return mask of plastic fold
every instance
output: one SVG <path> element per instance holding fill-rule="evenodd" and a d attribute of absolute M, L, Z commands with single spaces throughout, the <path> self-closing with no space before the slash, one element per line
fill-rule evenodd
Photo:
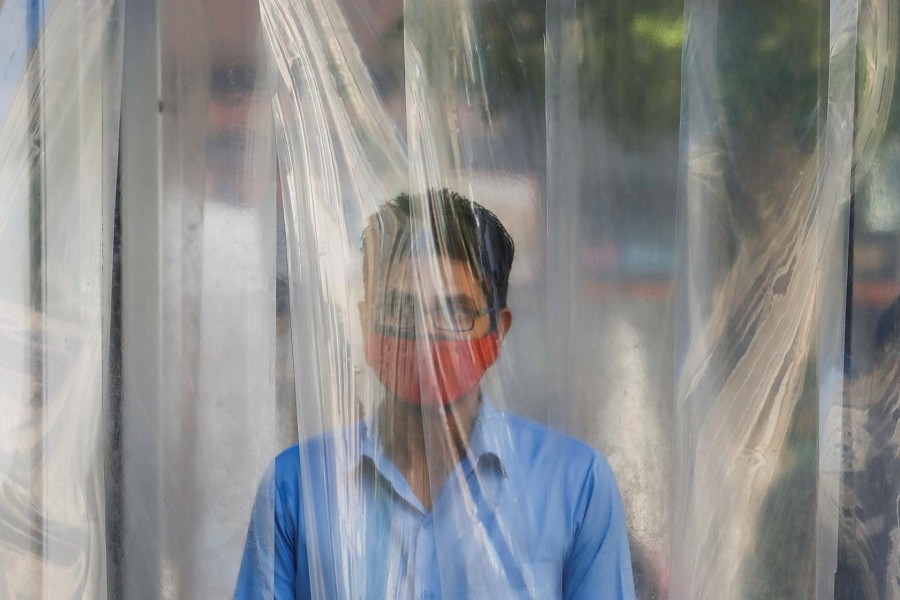
<path fill-rule="evenodd" d="M 900 597 L 900 384 L 897 355 L 900 320 L 900 111 L 898 107 L 899 0 L 815 0 L 787 3 L 728 0 L 9 0 L 0 3 L 0 598 L 475 599 L 887 599 Z"/>

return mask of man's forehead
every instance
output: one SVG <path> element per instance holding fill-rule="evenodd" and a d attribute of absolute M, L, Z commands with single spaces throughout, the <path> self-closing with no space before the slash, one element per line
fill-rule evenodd
<path fill-rule="evenodd" d="M 413 295 L 440 295 L 464 293 L 478 297 L 483 295 L 479 274 L 466 262 L 441 256 L 417 256 L 416 257 L 384 262 L 378 268 L 374 284 L 381 292 L 397 291 Z"/>

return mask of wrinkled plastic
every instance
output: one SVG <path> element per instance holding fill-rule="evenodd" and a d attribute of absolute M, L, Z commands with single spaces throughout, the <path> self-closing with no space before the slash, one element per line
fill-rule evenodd
<path fill-rule="evenodd" d="M 0 14 L 3 44 L 0 150 L 0 253 L 0 319 L 0 371 L 2 375 L 0 437 L 0 597 L 50 597 L 62 590 L 71 597 L 106 598 L 107 558 L 105 496 L 108 482 L 104 470 L 106 391 L 111 382 L 105 353 L 109 344 L 112 226 L 116 176 L 121 66 L 122 23 L 117 2 L 100 0 L 88 2 L 4 2 Z"/>
<path fill-rule="evenodd" d="M 252 2 L 218 7 L 207 3 L 129 2 L 125 12 L 120 234 L 121 282 L 113 296 L 121 299 L 119 355 L 122 383 L 114 404 L 120 433 L 112 453 L 122 461 L 110 467 L 120 479 L 112 505 L 117 511 L 114 590 L 121 597 L 228 597 L 233 593 L 256 485 L 273 456 L 296 437 L 295 427 L 281 421 L 277 399 L 276 220 L 274 133 L 258 9 Z"/>
<path fill-rule="evenodd" d="M 900 14 L 895 3 L 861 3 L 859 10 L 856 118 L 853 145 L 853 221 L 850 229 L 852 273 L 848 279 L 847 357 L 844 392 L 837 411 L 833 408 L 825 418 L 828 438 L 842 450 L 839 464 L 833 449 L 829 470 L 839 475 L 839 516 L 835 596 L 858 598 L 888 598 L 900 595 L 900 514 L 897 510 L 900 488 L 896 475 L 900 462 L 900 437 L 898 427 L 897 333 L 898 329 L 897 243 L 898 223 L 893 215 L 900 186 L 900 130 L 898 60 L 900 52 Z"/>
<path fill-rule="evenodd" d="M 779 48 L 780 60 L 790 61 L 795 54 L 812 55 L 820 75 L 801 82 L 764 117 L 778 83 L 763 73 L 762 57 L 751 54 L 755 41 L 745 37 L 741 12 L 755 14 L 754 9 L 734 6 L 716 13 L 709 4 L 699 2 L 689 6 L 685 77 L 689 82 L 682 107 L 684 118 L 680 281 L 676 344 L 682 348 L 677 358 L 676 431 L 673 576 L 674 597 L 711 598 L 728 588 L 739 597 L 833 597 L 838 509 L 836 493 L 838 477 L 830 462 L 834 450 L 824 417 L 840 402 L 842 387 L 848 214 L 853 136 L 857 5 L 843 2 L 815 5 L 769 17 L 787 23 L 804 18 L 828 32 L 827 45 L 814 30 Z M 709 100 L 755 76 L 755 106 L 736 94 L 714 104 Z M 718 68 L 717 61 L 730 52 L 743 68 L 734 73 Z M 716 44 L 730 29 L 739 32 Z"/>
<path fill-rule="evenodd" d="M 0 597 L 616 598 L 719 598 L 892 598 L 900 595 L 897 465 L 898 164 L 897 0 L 824 0 L 783 4 L 714 0 L 588 1 L 332 0 L 8 2 L 0 4 L 0 221 L 2 328 L 0 332 Z"/>
<path fill-rule="evenodd" d="M 684 73 L 679 288 L 676 328 L 676 379 L 672 597 L 719 597 L 723 588 L 742 598 L 798 597 L 885 598 L 896 596 L 896 542 L 896 490 L 882 466 L 894 450 L 885 439 L 869 448 L 869 438 L 885 424 L 873 415 L 863 426 L 858 403 L 872 391 L 853 363 L 868 361 L 876 331 L 863 315 L 871 311 L 857 295 L 858 267 L 867 227 L 859 221 L 859 187 L 885 134 L 895 77 L 897 44 L 896 3 L 831 2 L 764 13 L 750 6 L 699 2 L 688 4 Z M 797 23 L 787 44 L 770 37 L 768 54 L 748 24 Z M 811 57 L 819 75 L 805 78 L 801 66 Z M 890 253 L 886 238 L 874 253 Z M 783 77 L 796 83 L 786 94 Z M 884 281 L 873 285 L 887 292 Z"/>
<path fill-rule="evenodd" d="M 533 389 L 523 398 L 509 394 L 510 362 L 521 349 L 506 338 L 518 294 L 535 296 L 542 284 L 538 224 L 543 219 L 538 165 L 509 160 L 507 145 L 530 138 L 518 129 L 534 119 L 536 106 L 515 108 L 533 92 L 514 95 L 511 79 L 530 79 L 518 69 L 494 74 L 489 88 L 484 47 L 499 28 L 480 6 L 457 2 L 414 3 L 381 18 L 403 24 L 402 37 L 368 38 L 368 48 L 357 37 L 366 25 L 352 21 L 349 7 L 329 2 L 273 2 L 261 3 L 274 70 L 274 102 L 291 290 L 291 313 L 298 424 L 302 445 L 279 456 L 274 476 L 274 586 L 277 595 L 295 584 L 298 597 L 557 597 L 590 597 L 602 592 L 595 579 L 602 571 L 604 589 L 616 597 L 631 597 L 633 586 L 624 517 L 615 481 L 604 460 L 575 441 L 506 415 L 505 410 L 547 406 L 546 388 Z M 246 567 L 237 586 L 240 598 L 269 583 Z M 404 73 L 403 86 L 377 88 L 377 69 Z M 520 243 L 513 263 L 513 245 L 500 223 L 506 221 Z M 541 311 L 533 309 L 531 327 L 542 327 Z M 403 61 L 379 65 L 382 56 L 401 56 Z M 399 122 L 387 107 L 404 106 Z M 497 218 L 471 203 L 496 211 Z"/>

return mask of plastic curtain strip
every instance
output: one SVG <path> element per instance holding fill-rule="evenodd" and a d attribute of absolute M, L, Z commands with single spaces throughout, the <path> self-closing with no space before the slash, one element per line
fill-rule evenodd
<path fill-rule="evenodd" d="M 854 219 L 851 231 L 852 249 L 848 320 L 848 364 L 841 411 L 833 410 L 825 417 L 828 437 L 836 441 L 840 434 L 842 455 L 839 470 L 833 456 L 829 469 L 840 471 L 837 569 L 834 597 L 885 598 L 900 596 L 900 513 L 897 509 L 900 490 L 896 476 L 900 451 L 897 410 L 899 389 L 897 375 L 898 291 L 895 272 L 891 267 L 897 257 L 898 223 L 886 207 L 895 204 L 900 184 L 895 174 L 900 172 L 900 113 L 897 102 L 898 92 L 897 59 L 900 48 L 900 10 L 895 2 L 866 2 L 860 4 L 858 33 L 859 41 L 856 112 L 853 152 Z M 876 262 L 869 264 L 866 257 L 874 247 Z"/>
<path fill-rule="evenodd" d="M 120 3 L 111 1 L 76 2 L 5 2 L 0 13 L 4 45 L 2 124 L 0 131 L 0 246 L 3 256 L 0 266 L 0 361 L 2 373 L 0 404 L 0 588 L 1 597 L 106 597 L 107 531 L 104 458 L 106 417 L 105 402 L 109 373 L 107 359 L 112 251 L 112 225 L 116 178 L 122 45 Z"/>
<path fill-rule="evenodd" d="M 843 360 L 843 328 L 847 222 L 853 127 L 857 8 L 854 3 L 831 3 L 827 46 L 811 35 L 784 54 L 804 51 L 817 57 L 828 86 L 796 92 L 786 100 L 787 109 L 755 132 L 725 119 L 717 102 L 726 77 L 737 79 L 755 74 L 751 69 L 734 74 L 719 72 L 717 58 L 730 49 L 720 35 L 730 27 L 738 28 L 739 7 L 699 2 L 688 6 L 684 106 L 681 282 L 676 338 L 684 349 L 677 362 L 675 492 L 673 516 L 673 598 L 713 598 L 728 588 L 738 597 L 831 597 L 836 565 L 837 476 L 826 460 L 828 439 L 817 432 L 815 415 L 840 402 Z M 808 98 L 818 102 L 824 112 L 805 143 L 788 133 L 774 143 L 766 134 L 798 112 L 816 108 L 800 104 Z M 811 5 L 808 16 L 815 24 L 829 5 Z M 768 152 L 784 153 L 776 163 L 761 159 Z"/>
<path fill-rule="evenodd" d="M 681 4 L 661 2 L 642 7 L 610 2 L 550 2 L 547 9 L 545 69 L 547 149 L 546 164 L 546 316 L 545 351 L 534 353 L 545 367 L 541 372 L 550 383 L 543 401 L 547 424 L 573 434 L 605 452 L 617 476 L 626 505 L 636 592 L 640 598 L 665 598 L 667 593 L 672 472 L 673 342 L 672 324 L 675 238 L 675 198 L 677 194 L 680 77 L 682 30 Z M 652 94 L 646 94 L 634 81 L 654 82 Z M 644 56 L 626 49 L 643 47 Z"/>
<path fill-rule="evenodd" d="M 676 338 L 675 493 L 673 509 L 672 598 L 720 598 L 723 589 L 740 598 L 801 597 L 891 598 L 897 570 L 876 553 L 859 554 L 859 507 L 845 481 L 853 456 L 858 432 L 846 431 L 847 399 L 854 396 L 852 379 L 845 387 L 849 332 L 845 330 L 848 254 L 853 250 L 849 219 L 855 148 L 867 147 L 873 134 L 871 122 L 886 110 L 882 100 L 894 87 L 870 63 L 857 70 L 857 49 L 883 45 L 880 68 L 896 50 L 896 27 L 890 17 L 875 25 L 873 15 L 896 10 L 885 3 L 817 2 L 785 12 L 764 15 L 736 3 L 688 2 L 684 75 L 679 284 Z M 747 34 L 745 19 L 798 24 L 807 19 L 788 45 L 766 57 Z M 778 77 L 790 74 L 800 53 L 818 65 L 818 73 L 783 95 L 776 95 Z M 887 515 L 886 535 L 897 529 Z"/>
<path fill-rule="evenodd" d="M 900 400 L 900 204 L 900 105 L 898 101 L 899 0 L 802 0 L 786 3 L 727 0 L 8 0 L 0 3 L 0 586 L 0 598 L 719 599 L 794 598 L 889 599 L 900 597 Z"/>
<path fill-rule="evenodd" d="M 294 428 L 280 424 L 276 396 L 276 202 L 274 134 L 258 8 L 255 3 L 128 2 L 125 23 L 121 190 L 121 362 L 120 443 L 114 453 L 121 458 L 120 483 L 113 503 L 119 510 L 116 595 L 127 598 L 224 598 L 233 593 L 255 490 L 270 459 L 294 438 Z"/>
<path fill-rule="evenodd" d="M 519 398 L 508 393 L 505 382 L 518 348 L 509 339 L 514 297 L 531 296 L 530 316 L 540 324 L 541 256 L 539 179 L 533 156 L 509 153 L 510 143 L 542 140 L 516 130 L 535 117 L 511 91 L 522 73 L 487 72 L 486 40 L 497 28 L 481 6 L 464 2 L 418 2 L 381 17 L 403 22 L 402 37 L 372 39 L 373 48 L 360 48 L 355 38 L 368 24 L 353 21 L 336 2 L 262 2 L 264 22 L 273 60 L 278 148 L 285 208 L 300 446 L 285 451 L 275 463 L 274 492 L 260 492 L 260 499 L 274 498 L 274 574 L 243 568 L 237 596 L 254 597 L 256 590 L 274 587 L 276 597 L 486 598 L 498 595 L 513 598 L 634 596 L 626 526 L 614 475 L 601 455 L 582 443 L 507 412 L 532 405 L 545 423 L 547 400 L 540 387 Z M 403 44 L 386 70 L 404 69 L 403 86 L 377 85 L 368 60 L 392 55 L 378 44 Z M 513 244 L 504 222 L 519 235 L 515 267 Z M 249 530 L 254 533 L 264 520 L 254 518 Z"/>

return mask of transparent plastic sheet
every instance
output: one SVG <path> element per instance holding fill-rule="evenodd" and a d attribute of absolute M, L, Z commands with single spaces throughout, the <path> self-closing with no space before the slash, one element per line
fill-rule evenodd
<path fill-rule="evenodd" d="M 117 347 L 123 382 L 114 411 L 121 432 L 111 453 L 118 458 L 119 485 L 109 503 L 118 513 L 112 586 L 118 597 L 224 598 L 232 594 L 246 540 L 246 522 L 260 478 L 271 458 L 294 439 L 294 429 L 280 423 L 276 395 L 276 196 L 273 124 L 257 4 L 172 1 L 127 3 L 125 25 L 121 203 L 121 338 Z M 271 564 L 252 538 L 246 544 L 260 569 Z"/>
<path fill-rule="evenodd" d="M 678 176 L 679 99 L 681 92 L 682 2 L 564 2 L 548 2 L 546 67 L 547 121 L 546 247 L 547 273 L 547 352 L 538 354 L 548 365 L 541 374 L 552 382 L 545 401 L 549 425 L 578 437 L 605 452 L 617 476 L 626 506 L 636 593 L 641 598 L 667 598 L 672 474 L 673 332 L 675 216 Z"/>
<path fill-rule="evenodd" d="M 676 319 L 675 493 L 673 501 L 672 598 L 719 598 L 723 589 L 738 598 L 835 597 L 841 444 L 831 417 L 840 411 L 844 373 L 845 309 L 855 105 L 858 4 L 839 0 L 792 5 L 776 10 L 732 2 L 688 2 L 685 46 L 677 315 Z M 759 31 L 768 31 L 766 48 Z M 779 26 L 792 35 L 779 37 Z"/>
<path fill-rule="evenodd" d="M 900 117 L 897 99 L 900 92 L 897 57 L 900 52 L 900 9 L 896 2 L 864 2 L 860 4 L 856 131 L 854 140 L 853 219 L 850 241 L 851 273 L 849 286 L 847 378 L 840 408 L 828 414 L 830 437 L 841 442 L 841 459 L 834 470 L 840 473 L 839 502 L 842 514 L 839 521 L 835 597 L 861 599 L 900 597 L 900 486 L 896 475 L 900 466 L 900 414 L 897 410 L 900 387 L 897 377 L 898 299 L 899 295 L 897 254 L 898 233 L 897 200 L 900 195 Z"/>
<path fill-rule="evenodd" d="M 0 11 L 0 133 L 1 363 L 0 428 L 0 597 L 151 597 L 478 598 L 629 597 L 632 579 L 639 598 L 892 598 L 898 596 L 897 437 L 898 191 L 897 0 L 776 3 L 639 1 L 241 1 L 7 2 Z M 503 279 L 510 252 L 501 228 L 470 199 L 493 211 L 516 245 L 504 303 Z"/>
<path fill-rule="evenodd" d="M 681 215 L 677 239 L 663 190 L 674 188 L 674 170 L 664 155 L 672 146 L 672 130 L 628 127 L 672 114 L 664 83 L 654 89 L 664 100 L 629 109 L 626 80 L 649 63 L 614 53 L 628 40 L 638 55 L 650 44 L 664 66 L 666 48 L 680 47 L 678 9 L 549 3 L 546 15 L 546 205 L 540 197 L 519 207 L 536 206 L 545 237 L 537 246 L 538 286 L 511 296 L 531 308 L 530 371 L 520 373 L 514 335 L 503 340 L 504 359 L 485 378 L 486 398 L 606 449 L 624 480 L 641 597 L 709 597 L 834 596 L 840 562 L 841 447 L 835 445 L 833 414 L 842 414 L 845 299 L 856 87 L 857 5 L 851 2 L 809 3 L 769 12 L 764 7 L 703 3 L 689 4 L 683 81 Z M 441 387 L 434 358 L 410 358 L 428 347 L 443 312 L 411 302 L 406 306 L 416 343 L 389 345 L 388 358 L 359 357 L 359 342 L 370 351 L 372 306 L 384 308 L 393 296 L 365 296 L 394 277 L 408 297 L 427 298 L 448 287 L 454 263 L 441 253 L 460 214 L 423 228 L 438 203 L 434 190 L 450 187 L 487 204 L 493 195 L 475 192 L 471 182 L 484 172 L 501 170 L 489 140 L 503 137 L 495 105 L 483 72 L 491 45 L 481 46 L 477 3 L 416 3 L 403 10 L 405 95 L 380 98 L 385 107 L 405 107 L 397 129 L 405 134 L 405 152 L 391 157 L 410 193 L 408 248 L 386 247 L 375 263 L 403 264 L 398 273 L 371 273 L 362 295 L 350 282 L 346 241 L 364 226 L 357 221 L 385 201 L 367 186 L 370 167 L 394 141 L 365 152 L 386 114 L 358 120 L 345 117 L 350 97 L 373 97 L 367 69 L 372 47 L 358 48 L 340 10 L 318 6 L 301 15 L 279 4 L 270 21 L 278 72 L 282 167 L 287 179 L 288 254 L 302 258 L 291 270 L 291 284 L 303 292 L 293 309 L 304 321 L 293 329 L 294 340 L 312 340 L 295 371 L 314 375 L 297 386 L 299 430 L 343 432 L 302 445 L 292 466 L 303 503 L 321 504 L 323 495 L 336 498 L 326 514 L 303 515 L 311 595 L 343 596 L 361 588 L 388 596 L 429 593 L 427 573 L 437 571 L 443 594 L 479 597 L 479 578 L 499 564 L 495 561 L 454 572 L 456 539 L 445 546 L 437 534 L 423 562 L 419 540 L 394 536 L 388 545 L 367 509 L 364 473 L 349 481 L 342 475 L 366 453 L 365 433 L 346 437 L 346 423 L 363 419 L 364 431 L 381 431 L 388 439 L 422 420 L 425 470 L 441 467 L 441 447 L 454 440 L 454 418 L 430 426 L 425 411 L 384 433 L 384 388 L 411 394 L 402 364 L 417 361 L 420 400 Z M 530 547 L 494 576 L 492 592 L 514 590 L 511 574 L 530 569 Z M 684 254 L 676 272 L 675 339 L 669 338 L 672 266 L 666 257 L 677 249 Z M 620 209 L 606 195 L 650 203 L 652 215 Z M 361 296 L 362 332 L 355 332 L 345 307 Z M 669 403 L 665 362 L 675 349 L 674 404 Z M 438 477 L 418 490 L 417 498 L 447 495 Z M 655 191 L 641 190 L 641 177 L 627 176 L 630 165 L 654 176 Z M 664 463 L 669 439 L 676 445 L 671 465 Z M 354 379 L 346 379 L 346 355 L 352 356 Z M 385 553 L 386 564 L 360 557 Z M 629 242 L 641 259 L 628 262 Z M 348 137 L 347 121 L 363 126 Z M 535 383 L 523 394 L 516 380 Z M 671 517 L 667 487 L 674 482 Z"/>
<path fill-rule="evenodd" d="M 120 2 L 99 0 L 79 2 L 4 2 L 0 9 L 3 56 L 0 126 L 0 280 L 0 378 L 0 597 L 50 597 L 62 590 L 70 597 L 106 598 L 107 523 L 105 509 L 105 397 L 108 380 L 109 277 L 112 254 L 112 224 L 116 177 L 122 45 Z"/>
<path fill-rule="evenodd" d="M 272 54 L 279 161 L 285 213 L 300 446 L 282 454 L 275 465 L 275 580 L 242 571 L 238 597 L 273 584 L 276 592 L 301 597 L 457 598 L 518 597 L 629 597 L 633 594 L 624 515 L 613 475 L 604 458 L 583 443 L 507 413 L 528 411 L 545 424 L 550 407 L 544 374 L 553 368 L 534 349 L 543 340 L 544 304 L 541 97 L 532 87 L 540 80 L 522 67 L 524 48 L 538 52 L 530 66 L 541 72 L 543 8 L 461 2 L 426 2 L 380 6 L 379 37 L 366 35 L 357 4 L 262 2 L 263 18 Z M 541 366 L 530 390 L 510 376 L 520 355 Z M 525 340 L 507 339 L 512 312 L 523 306 Z M 514 232 L 516 264 L 509 273 L 513 250 L 501 222 Z M 518 17 L 538 20 L 529 30 L 514 26 Z M 389 34 L 402 19 L 402 35 Z M 498 219 L 471 201 L 497 212 Z"/>

